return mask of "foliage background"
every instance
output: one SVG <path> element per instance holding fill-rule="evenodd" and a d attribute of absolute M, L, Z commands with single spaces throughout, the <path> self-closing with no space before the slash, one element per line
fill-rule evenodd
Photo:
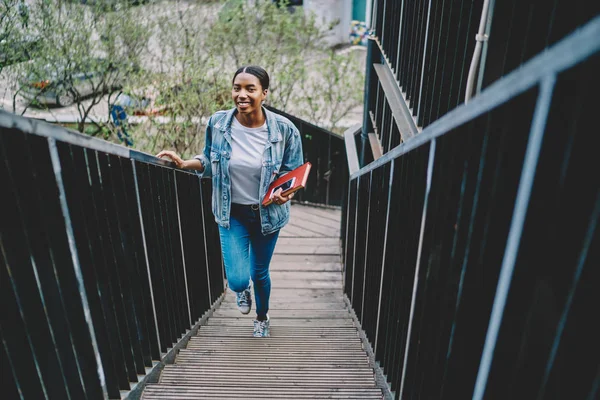
<path fill-rule="evenodd" d="M 294 12 L 269 0 L 187 1 L 170 1 L 146 4 L 134 4 L 127 0 L 88 0 L 86 5 L 62 0 L 31 0 L 29 24 L 24 28 L 14 16 L 7 20 L 18 28 L 2 25 L 2 34 L 10 32 L 10 41 L 16 43 L 21 35 L 40 38 L 40 45 L 31 61 L 18 63 L 0 71 L 0 79 L 11 81 L 14 100 L 18 99 L 19 91 L 29 77 L 62 74 L 67 78 L 83 67 L 94 70 L 104 79 L 96 83 L 99 94 L 81 99 L 73 88 L 66 88 L 76 105 L 81 122 L 102 102 L 106 102 L 105 110 L 109 110 L 122 91 L 136 101 L 144 98 L 150 101 L 145 111 L 155 110 L 141 123 L 127 125 L 127 132 L 133 141 L 133 147 L 154 154 L 163 149 L 173 149 L 187 158 L 201 151 L 204 143 L 204 121 L 215 111 L 234 106 L 230 99 L 231 79 L 238 66 L 253 64 L 262 66 L 270 73 L 271 81 L 267 103 L 277 108 L 333 131 L 341 131 L 340 121 L 354 109 L 361 106 L 364 86 L 364 66 L 352 52 L 343 53 L 328 47 L 323 40 L 332 27 L 317 20 L 314 15 L 305 16 L 301 8 Z M 106 114 L 105 122 L 97 121 L 92 127 L 80 122 L 78 130 L 120 143 L 116 128 Z M 0 0 L 16 4 L 21 0 Z M 135 111 L 128 108 L 129 115 Z"/>

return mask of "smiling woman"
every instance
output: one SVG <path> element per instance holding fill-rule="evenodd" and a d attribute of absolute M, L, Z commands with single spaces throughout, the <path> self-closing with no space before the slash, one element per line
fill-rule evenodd
<path fill-rule="evenodd" d="M 259 123 L 265 123 L 261 119 L 259 114 L 261 113 L 260 108 L 267 96 L 269 85 L 269 77 L 265 70 L 259 67 L 251 66 L 239 68 L 234 75 L 233 81 L 232 98 L 237 107 L 238 114 L 237 117 L 246 127 L 256 127 L 252 124 Z"/>
<path fill-rule="evenodd" d="M 261 204 L 272 181 L 304 164 L 299 131 L 288 119 L 265 109 L 262 105 L 268 94 L 269 76 L 263 68 L 256 66 L 246 66 L 237 69 L 232 81 L 232 97 L 236 108 L 216 113 L 208 120 L 204 152 L 191 160 L 184 160 L 172 151 L 161 151 L 157 157 L 170 157 L 179 168 L 198 170 L 199 175 L 212 177 L 213 187 L 212 211 L 219 226 L 223 258 L 229 287 L 236 293 L 238 309 L 244 314 L 249 314 L 252 305 L 250 279 L 254 284 L 254 294 L 257 318 L 254 322 L 254 337 L 269 337 L 270 322 L 268 315 L 271 286 L 269 265 L 280 230 L 288 222 L 290 214 L 290 201 L 294 194 L 282 196 L 280 190 L 274 194 L 274 204 L 265 207 Z"/>

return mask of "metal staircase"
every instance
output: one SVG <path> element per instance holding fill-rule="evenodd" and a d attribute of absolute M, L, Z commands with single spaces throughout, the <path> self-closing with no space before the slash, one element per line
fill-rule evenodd
<path fill-rule="evenodd" d="M 166 365 L 157 384 L 146 385 L 142 399 L 236 399 L 379 399 L 383 397 L 381 389 L 376 386 L 374 370 L 364 349 L 352 316 L 343 297 L 342 286 L 342 268 L 339 255 L 339 211 L 295 204 L 292 210 L 292 221 L 281 233 L 272 264 L 271 327 L 271 338 L 252 338 L 252 313 L 243 317 L 236 308 L 234 293 L 228 292 L 220 306 L 176 357 L 174 364 Z"/>

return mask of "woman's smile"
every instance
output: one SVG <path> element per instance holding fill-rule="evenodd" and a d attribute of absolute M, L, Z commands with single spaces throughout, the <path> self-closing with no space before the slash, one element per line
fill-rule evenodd
<path fill-rule="evenodd" d="M 250 114 L 260 112 L 262 102 L 266 97 L 267 90 L 263 88 L 258 78 L 251 74 L 243 72 L 235 76 L 232 89 L 232 97 L 239 113 Z"/>

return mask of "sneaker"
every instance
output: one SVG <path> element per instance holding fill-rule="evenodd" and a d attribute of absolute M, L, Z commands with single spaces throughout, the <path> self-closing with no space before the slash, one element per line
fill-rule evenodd
<path fill-rule="evenodd" d="M 247 314 L 251 311 L 252 301 L 251 296 L 250 287 L 249 287 L 243 291 L 238 293 L 236 291 L 236 302 L 238 310 L 243 314 Z"/>
<path fill-rule="evenodd" d="M 268 314 L 267 315 L 267 320 L 263 321 L 254 320 L 254 327 L 253 336 L 256 337 L 270 337 L 270 320 Z"/>

